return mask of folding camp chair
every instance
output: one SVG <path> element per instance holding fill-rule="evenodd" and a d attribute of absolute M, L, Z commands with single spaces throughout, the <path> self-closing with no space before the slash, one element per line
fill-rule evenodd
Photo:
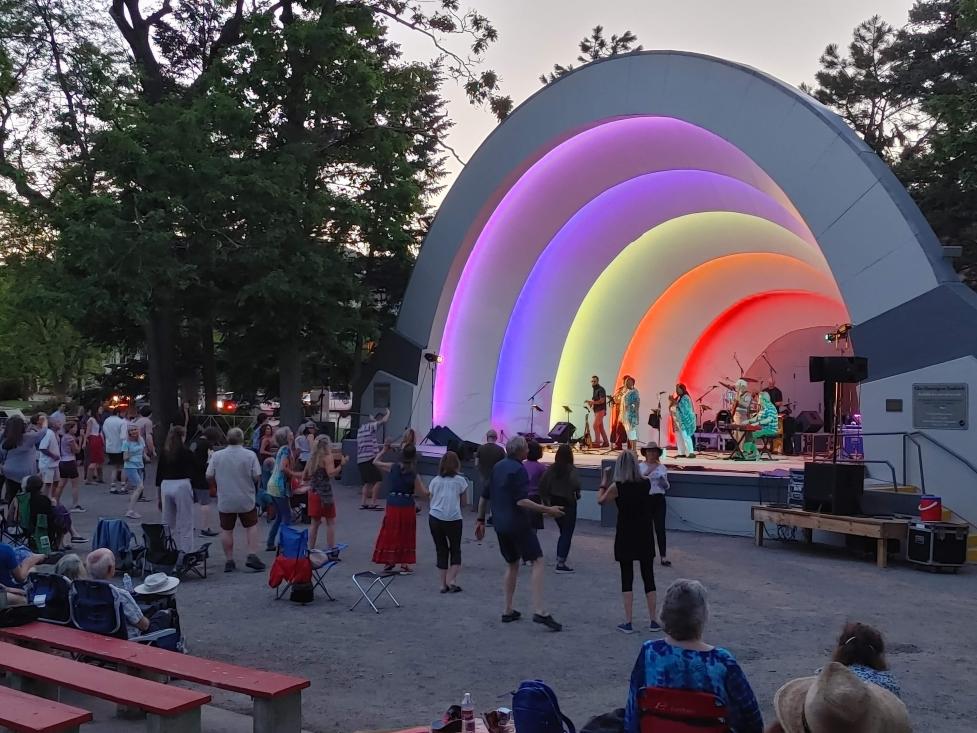
<path fill-rule="evenodd" d="M 92 538 L 92 550 L 103 548 L 111 549 L 115 557 L 117 574 L 128 572 L 139 573 L 142 563 L 142 558 L 145 548 L 136 544 L 136 538 L 125 520 L 121 519 L 103 517 L 98 519 L 96 530 Z"/>
<path fill-rule="evenodd" d="M 5 506 L 0 506 L 0 541 L 5 541 L 9 540 L 9 544 L 26 544 L 28 536 L 20 525 L 18 517 L 18 511 L 13 502 Z"/>
<path fill-rule="evenodd" d="M 385 593 L 398 608 L 400 604 L 388 588 L 399 574 L 395 572 L 389 572 L 377 573 L 373 571 L 363 571 L 352 575 L 353 583 L 360 592 L 361 596 L 350 609 L 352 611 L 365 599 L 377 614 L 381 613 L 375 602 Z M 364 588 L 363 583 L 367 580 L 371 582 Z"/>
<path fill-rule="evenodd" d="M 276 589 L 276 600 L 283 598 L 296 584 L 305 583 L 312 583 L 313 570 L 308 547 L 308 530 L 297 530 L 287 525 L 282 525 L 279 535 L 279 543 L 275 559 L 269 574 L 269 585 Z M 314 585 L 312 589 L 314 595 Z"/>
<path fill-rule="evenodd" d="M 53 573 L 43 573 L 35 571 L 29 574 L 26 586 L 28 602 L 38 607 L 40 620 L 61 625 L 67 625 L 71 623 L 71 616 L 69 598 L 71 587 L 71 582 L 63 576 Z"/>
<path fill-rule="evenodd" d="M 141 572 L 143 576 L 158 572 L 169 574 L 181 579 L 191 572 L 201 578 L 206 578 L 210 543 L 203 543 L 198 550 L 187 553 L 180 552 L 176 546 L 168 525 L 164 524 L 145 524 L 141 525 L 145 550 L 142 556 Z"/>
<path fill-rule="evenodd" d="M 638 701 L 641 733 L 727 733 L 730 729 L 727 723 L 727 710 L 715 695 L 707 692 L 664 688 L 647 688 L 640 689 Z"/>
<path fill-rule="evenodd" d="M 348 544 L 340 543 L 333 547 L 322 550 L 314 550 L 310 551 L 310 560 L 312 560 L 312 568 L 313 590 L 317 587 L 321 589 L 328 600 L 333 601 L 337 600 L 330 593 L 326 586 L 326 576 L 331 569 L 340 563 L 341 560 L 339 556 L 342 551 L 348 548 Z M 325 560 L 317 565 L 316 561 L 311 557 L 317 555 L 324 556 Z"/>
<path fill-rule="evenodd" d="M 121 605 L 112 590 L 111 584 L 106 581 L 78 579 L 73 582 L 69 596 L 70 613 L 72 625 L 80 630 L 128 640 L 140 643 L 152 644 L 165 637 L 177 634 L 177 629 L 171 628 L 145 633 L 132 638 L 128 637 L 126 622 Z"/>

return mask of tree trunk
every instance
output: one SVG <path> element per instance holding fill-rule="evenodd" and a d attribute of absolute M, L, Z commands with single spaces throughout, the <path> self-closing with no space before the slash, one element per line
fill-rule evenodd
<path fill-rule="evenodd" d="M 168 305 L 156 302 L 151 305 L 151 309 L 145 325 L 148 368 L 150 384 L 150 401 L 153 411 L 153 421 L 163 434 L 176 420 L 178 412 L 178 388 L 174 360 L 174 349 L 176 322 Z"/>
<path fill-rule="evenodd" d="M 212 319 L 209 315 L 200 321 L 199 329 L 201 364 L 201 369 L 205 400 L 205 412 L 216 413 L 217 391 L 217 373 L 214 343 L 214 336 Z"/>
<path fill-rule="evenodd" d="M 284 343 L 278 348 L 280 379 L 279 383 L 280 421 L 282 425 L 297 428 L 302 418 L 301 385 L 302 364 L 300 358 L 299 340 L 297 335 L 288 334 Z"/>

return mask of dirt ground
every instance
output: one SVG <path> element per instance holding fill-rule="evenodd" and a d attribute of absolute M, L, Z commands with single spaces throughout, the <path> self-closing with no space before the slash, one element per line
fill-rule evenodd
<path fill-rule="evenodd" d="M 630 671 L 645 633 L 625 637 L 614 629 L 622 619 L 617 568 L 612 559 L 613 532 L 586 521 L 579 524 L 569 562 L 577 571 L 570 575 L 546 574 L 546 598 L 551 612 L 566 628 L 556 634 L 530 622 L 528 568 L 520 580 L 516 606 L 526 614 L 518 624 L 500 624 L 502 563 L 491 530 L 482 545 L 473 541 L 473 516 L 467 513 L 460 594 L 440 595 L 425 513 L 419 514 L 417 574 L 398 578 L 392 587 L 403 608 L 383 607 L 379 617 L 363 604 L 352 613 L 349 609 L 357 596 L 350 577 L 353 572 L 375 568 L 369 561 L 382 513 L 359 511 L 357 491 L 339 487 L 338 538 L 351 546 L 328 578 L 336 603 L 320 598 L 307 607 L 275 599 L 264 575 L 243 571 L 225 575 L 219 541 L 213 544 L 209 578 L 187 581 L 179 588 L 179 605 L 192 654 L 310 677 L 313 686 L 304 694 L 304 723 L 309 731 L 344 733 L 427 724 L 469 690 L 482 710 L 510 704 L 510 693 L 523 678 L 541 678 L 555 688 L 563 709 L 580 729 L 590 717 L 624 704 Z M 897 564 L 882 572 L 871 560 L 856 559 L 837 549 L 770 543 L 760 550 L 747 538 L 675 532 L 669 536 L 673 568 L 655 568 L 659 589 L 678 577 L 698 578 L 709 588 L 712 610 L 705 641 L 729 648 L 741 663 L 769 720 L 773 693 L 786 680 L 811 673 L 824 663 L 843 623 L 851 618 L 879 626 L 887 638 L 890 666 L 899 679 L 916 730 L 949 733 L 973 732 L 977 713 L 977 680 L 968 672 L 977 636 L 977 572 L 970 568 L 957 575 L 935 575 Z M 98 516 L 119 516 L 125 502 L 98 486 L 83 488 L 88 513 L 75 515 L 76 526 L 89 537 Z M 249 700 L 215 691 L 216 706 L 248 713 Z M 557 535 L 550 524 L 540 535 L 551 568 Z M 155 504 L 139 504 L 147 519 L 156 516 Z M 238 566 L 243 566 L 243 537 L 238 530 Z M 647 627 L 643 610 L 634 617 Z"/>

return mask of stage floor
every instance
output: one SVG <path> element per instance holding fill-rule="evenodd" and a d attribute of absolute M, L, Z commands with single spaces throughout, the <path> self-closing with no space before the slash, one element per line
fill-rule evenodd
<path fill-rule="evenodd" d="M 694 459 L 669 457 L 667 454 L 662 461 L 670 471 L 712 472 L 757 474 L 777 470 L 786 471 L 792 469 L 803 470 L 805 457 L 776 455 L 771 459 L 755 461 L 728 460 L 725 453 L 708 452 L 699 452 Z M 602 451 L 586 451 L 574 450 L 574 464 L 579 467 L 599 468 L 603 461 L 616 459 L 619 451 L 606 452 Z M 552 462 L 555 452 L 545 451 L 542 461 L 547 463 Z"/>

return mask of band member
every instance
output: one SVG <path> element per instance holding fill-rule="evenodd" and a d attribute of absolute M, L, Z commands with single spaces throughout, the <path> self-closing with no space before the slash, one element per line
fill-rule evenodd
<path fill-rule="evenodd" d="M 593 423 L 594 433 L 593 440 L 599 448 L 609 447 L 610 444 L 604 428 L 604 419 L 607 409 L 607 396 L 605 388 L 600 384 L 598 376 L 594 375 L 591 379 L 592 389 L 592 399 L 585 402 L 593 411 Z"/>
<path fill-rule="evenodd" d="M 778 412 L 782 412 L 784 404 L 782 391 L 777 387 L 774 379 L 771 375 L 768 386 L 762 391 L 767 393 L 771 402 L 776 408 Z"/>
<path fill-rule="evenodd" d="M 753 396 L 749 389 L 748 384 L 744 379 L 740 379 L 736 382 L 736 386 L 733 403 L 733 420 L 734 424 L 745 424 L 749 421 L 750 411 L 753 401 Z"/>
<path fill-rule="evenodd" d="M 676 399 L 674 413 L 674 425 L 676 436 L 678 453 L 676 457 L 695 457 L 693 436 L 696 428 L 696 419 L 693 402 L 684 383 L 678 383 L 676 387 Z"/>
<path fill-rule="evenodd" d="M 623 382 L 615 391 L 610 399 L 611 406 L 610 429 L 610 441 L 616 450 L 620 450 L 627 439 L 625 429 L 622 422 L 624 404 L 623 399 L 626 387 Z"/>
<path fill-rule="evenodd" d="M 624 379 L 625 387 L 623 398 L 623 420 L 626 426 L 627 438 L 627 447 L 631 450 L 635 449 L 638 436 L 640 397 L 639 393 L 635 386 L 635 379 L 627 374 Z"/>
<path fill-rule="evenodd" d="M 760 430 L 747 434 L 743 444 L 742 450 L 746 459 L 753 460 L 759 457 L 757 451 L 755 440 L 759 438 L 771 437 L 778 434 L 778 413 L 767 392 L 763 391 L 758 395 L 758 412 L 747 421 L 751 424 L 759 426 Z"/>

